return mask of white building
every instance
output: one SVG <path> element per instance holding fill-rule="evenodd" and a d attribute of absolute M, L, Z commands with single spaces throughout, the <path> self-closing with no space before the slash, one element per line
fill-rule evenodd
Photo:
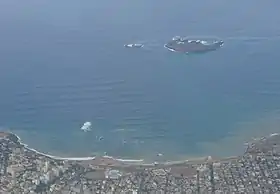
<path fill-rule="evenodd" d="M 40 184 L 40 180 L 39 179 L 35 179 L 31 181 L 36 185 L 39 185 Z"/>
<path fill-rule="evenodd" d="M 111 179 L 118 179 L 121 175 L 122 177 L 122 173 L 120 171 L 116 170 L 107 170 L 105 173 L 105 177 Z"/>
<path fill-rule="evenodd" d="M 54 169 L 53 167 L 53 172 L 54 176 L 58 177 L 60 174 L 61 170 L 59 168 L 55 167 Z"/>
<path fill-rule="evenodd" d="M 49 161 L 45 161 L 44 167 L 43 171 L 45 172 L 43 173 L 47 173 L 49 169 Z"/>

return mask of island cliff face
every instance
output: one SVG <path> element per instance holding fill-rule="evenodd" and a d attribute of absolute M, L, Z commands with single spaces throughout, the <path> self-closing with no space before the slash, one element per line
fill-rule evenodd
<path fill-rule="evenodd" d="M 164 47 L 172 51 L 180 52 L 185 53 L 198 53 L 212 51 L 219 49 L 225 43 L 222 41 L 216 41 L 209 43 L 205 41 L 197 40 L 184 39 L 178 38 L 180 39 L 174 39 L 163 46 L 166 46 Z"/>

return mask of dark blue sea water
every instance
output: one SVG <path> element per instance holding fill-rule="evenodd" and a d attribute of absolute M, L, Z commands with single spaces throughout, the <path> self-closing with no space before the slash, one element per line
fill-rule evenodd
<path fill-rule="evenodd" d="M 59 1 L 33 0 L 22 1 L 14 0 L 1 0 L 0 8 L 0 126 L 19 134 L 26 143 L 44 152 L 70 156 L 86 156 L 106 152 L 110 155 L 125 158 L 153 158 L 159 151 L 169 158 L 175 158 L 208 154 L 219 155 L 230 155 L 242 152 L 242 143 L 254 136 L 280 131 L 280 118 L 279 114 L 280 102 L 280 16 L 279 12 L 280 2 L 276 0 L 260 1 L 240 1 L 205 0 L 193 1 L 187 0 L 169 1 L 127 0 L 83 1 L 63 0 Z M 217 37 L 225 41 L 224 48 L 214 52 L 198 55 L 187 55 L 169 52 L 162 46 L 175 35 L 202 37 Z M 145 44 L 144 49 L 124 49 L 123 44 L 141 42 Z M 94 129 L 86 134 L 79 129 L 85 121 L 91 121 Z M 100 136 L 105 140 L 99 141 Z"/>

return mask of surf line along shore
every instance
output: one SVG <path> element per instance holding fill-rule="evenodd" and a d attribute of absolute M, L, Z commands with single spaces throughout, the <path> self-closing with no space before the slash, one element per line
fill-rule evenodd
<path fill-rule="evenodd" d="M 94 157 L 63 157 L 55 156 L 41 152 L 35 149 L 28 147 L 28 145 L 22 142 L 21 138 L 17 135 L 15 133 L 9 132 L 0 132 L 0 139 L 2 138 L 6 138 L 23 148 L 27 150 L 35 153 L 35 154 L 50 158 L 56 160 L 76 161 L 80 161 L 99 160 L 101 158 L 105 161 L 107 161 L 111 163 L 118 163 L 137 164 L 141 164 L 145 161 L 141 159 L 139 160 L 131 160 L 114 158 L 110 156 Z"/>
<path fill-rule="evenodd" d="M 154 167 L 155 165 L 159 167 L 162 166 L 174 166 L 188 163 L 191 164 L 204 163 L 208 157 L 194 158 L 187 160 L 172 161 L 154 162 L 147 162 L 143 159 L 123 159 L 115 158 L 110 156 L 86 157 L 63 157 L 55 156 L 38 151 L 35 149 L 28 147 L 28 145 L 22 142 L 19 136 L 14 133 L 10 132 L 0 132 L 0 139 L 5 138 L 14 143 L 20 147 L 22 147 L 27 151 L 35 153 L 36 155 L 46 157 L 55 160 L 79 162 L 88 162 L 93 163 L 98 166 L 102 166 L 107 165 L 118 167 L 119 166 L 137 166 Z"/>
<path fill-rule="evenodd" d="M 120 159 L 109 156 L 93 157 L 63 157 L 55 156 L 43 153 L 36 150 L 32 148 L 29 148 L 27 144 L 25 144 L 21 141 L 20 137 L 15 134 L 11 132 L 0 132 L 0 139 L 3 138 L 7 139 L 13 142 L 20 147 L 21 147 L 40 156 L 42 156 L 56 160 L 71 161 L 93 161 L 97 166 L 100 165 L 120 166 L 127 165 L 132 166 L 130 165 L 150 167 L 157 165 L 160 166 L 169 166 L 185 164 L 201 164 L 207 162 L 211 158 L 211 162 L 218 162 L 230 160 L 234 160 L 240 156 L 235 156 L 220 158 L 203 157 L 177 161 L 171 161 L 159 163 L 156 162 L 152 163 L 147 163 L 142 159 L 138 160 L 134 160 Z M 259 149 L 267 149 L 267 147 L 270 147 L 276 143 L 274 142 L 280 142 L 280 134 L 274 133 L 266 137 L 258 138 L 251 142 L 247 143 L 247 148 L 245 153 L 251 152 L 256 150 L 256 146 Z"/>

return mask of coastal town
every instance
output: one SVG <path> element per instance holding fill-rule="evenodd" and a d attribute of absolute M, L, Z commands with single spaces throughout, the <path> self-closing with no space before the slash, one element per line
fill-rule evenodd
<path fill-rule="evenodd" d="M 0 132 L 0 194 L 7 194 L 51 193 L 60 194 L 106 194 L 159 194 L 163 193 L 167 194 L 205 194 L 240 193 L 244 194 L 257 193 L 280 193 L 280 135 L 275 134 L 255 140 L 254 142 L 248 143 L 246 152 L 239 156 L 221 159 L 216 159 L 209 156 L 198 160 L 187 160 L 183 161 L 147 164 L 143 162 L 132 162 L 119 160 L 108 157 L 103 157 L 89 158 L 84 160 L 55 158 L 38 152 L 21 143 L 19 137 L 12 133 Z"/>

